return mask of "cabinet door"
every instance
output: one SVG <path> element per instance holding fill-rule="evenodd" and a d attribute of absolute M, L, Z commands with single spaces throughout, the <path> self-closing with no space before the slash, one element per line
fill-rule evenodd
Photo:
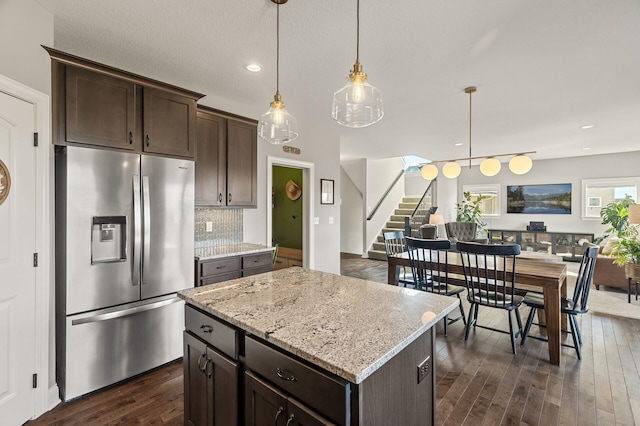
<path fill-rule="evenodd" d="M 287 419 L 289 426 L 332 426 L 336 424 L 323 418 L 299 402 L 289 398 L 288 401 L 288 415 Z"/>
<path fill-rule="evenodd" d="M 187 425 L 194 425 L 198 426 L 211 424 L 208 421 L 209 402 L 207 394 L 209 386 L 209 382 L 204 371 L 204 365 L 206 361 L 207 349 L 205 344 L 185 331 L 183 334 L 184 344 L 183 362 L 184 372 L 184 423 Z"/>
<path fill-rule="evenodd" d="M 205 206 L 216 206 L 225 205 L 226 197 L 226 119 L 199 110 L 197 117 L 195 180 L 195 204 Z"/>
<path fill-rule="evenodd" d="M 207 360 L 208 364 L 205 368 L 209 380 L 208 385 L 209 405 L 210 413 L 208 417 L 211 421 L 208 423 L 214 426 L 236 426 L 238 423 L 239 404 L 238 399 L 238 386 L 239 364 L 231 360 L 209 347 L 207 349 Z"/>
<path fill-rule="evenodd" d="M 227 205 L 232 206 L 253 207 L 257 207 L 257 126 L 252 124 L 229 119 L 227 122 Z"/>
<path fill-rule="evenodd" d="M 143 151 L 151 153 L 190 158 L 194 158 L 196 135 L 196 103 L 193 99 L 153 88 L 145 87 L 143 91 L 144 102 L 143 107 L 143 128 L 144 132 Z"/>
<path fill-rule="evenodd" d="M 287 422 L 287 414 L 286 409 L 287 405 L 287 401 L 285 396 L 277 390 L 256 377 L 250 372 L 245 372 L 245 426 L 285 426 Z"/>
<path fill-rule="evenodd" d="M 133 83 L 88 70 L 66 66 L 66 141 L 130 150 L 134 150 L 135 118 L 135 87 Z"/>

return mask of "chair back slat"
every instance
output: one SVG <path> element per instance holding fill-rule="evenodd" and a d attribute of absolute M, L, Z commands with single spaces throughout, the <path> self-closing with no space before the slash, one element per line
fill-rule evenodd
<path fill-rule="evenodd" d="M 393 256 L 406 251 L 404 236 L 404 231 L 394 231 L 392 232 L 387 232 L 383 233 L 383 237 L 385 245 L 385 249 L 387 256 Z"/>
<path fill-rule="evenodd" d="M 587 303 L 597 257 L 599 248 L 597 245 L 591 244 L 585 245 L 585 247 L 577 277 L 572 299 L 573 305 L 573 309 L 577 311 L 584 312 L 588 311 Z"/>
<path fill-rule="evenodd" d="M 450 241 L 446 240 L 430 240 L 408 237 L 406 237 L 406 245 L 410 261 L 413 277 L 416 287 L 423 290 L 440 294 L 448 294 L 449 278 L 448 257 L 451 246 Z"/>
<path fill-rule="evenodd" d="M 516 257 L 520 252 L 520 245 L 489 245 L 472 242 L 457 242 L 457 249 L 460 253 L 467 288 L 470 300 L 474 300 L 481 304 L 504 308 L 512 306 L 514 302 L 516 275 Z"/>

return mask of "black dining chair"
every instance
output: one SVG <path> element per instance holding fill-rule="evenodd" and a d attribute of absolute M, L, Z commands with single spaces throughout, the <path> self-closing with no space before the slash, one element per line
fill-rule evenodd
<path fill-rule="evenodd" d="M 522 334 L 522 322 L 518 308 L 522 304 L 523 297 L 515 294 L 516 270 L 516 257 L 520 252 L 520 246 L 515 244 L 503 245 L 490 245 L 473 242 L 457 242 L 457 249 L 461 256 L 467 291 L 467 300 L 471 305 L 466 326 L 465 341 L 467 340 L 472 327 L 479 327 L 503 333 L 510 334 L 513 354 L 516 354 L 516 338 Z M 478 324 L 478 312 L 480 306 L 507 310 L 509 320 L 509 332 L 502 330 Z M 514 310 L 519 330 L 515 331 L 513 320 Z"/>
<path fill-rule="evenodd" d="M 422 290 L 447 296 L 456 296 L 460 301 L 460 295 L 465 289 L 464 287 L 451 284 L 450 282 L 453 277 L 450 278 L 448 258 L 451 245 L 450 240 L 421 239 L 409 237 L 406 238 L 406 245 L 408 252 L 414 281 L 416 289 Z M 448 325 L 461 319 L 466 326 L 465 314 L 463 305 L 460 302 L 459 306 L 460 312 L 460 316 L 455 318 L 449 318 L 447 315 L 444 319 L 444 334 L 447 335 L 448 331 Z"/>
<path fill-rule="evenodd" d="M 383 238 L 385 246 L 386 256 L 395 256 L 407 251 L 406 249 L 404 232 L 402 231 L 383 232 Z M 413 275 L 403 267 L 399 275 L 398 283 L 407 286 L 407 284 L 414 285 Z"/>
<path fill-rule="evenodd" d="M 577 315 L 588 312 L 588 308 L 587 303 L 599 247 L 593 244 L 585 244 L 582 258 L 577 277 L 572 299 L 564 298 L 561 299 L 561 313 L 568 315 L 570 330 L 567 332 L 571 333 L 575 349 L 579 360 L 582 358 L 581 351 L 582 340 L 580 331 L 577 322 Z M 538 309 L 544 309 L 544 296 L 540 293 L 528 292 L 524 298 L 523 303 L 531 308 L 522 337 L 521 345 L 524 345 L 525 341 L 529 337 L 544 341 L 548 341 L 546 337 L 529 334 L 536 313 Z M 535 324 L 544 327 L 544 324 L 539 324 Z M 564 344 L 562 346 L 572 346 Z"/>

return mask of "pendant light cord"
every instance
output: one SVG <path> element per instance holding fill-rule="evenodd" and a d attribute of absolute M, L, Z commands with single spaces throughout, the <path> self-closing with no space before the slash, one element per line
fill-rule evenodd
<path fill-rule="evenodd" d="M 472 92 L 469 92 L 470 101 L 469 102 L 469 166 L 470 170 L 471 168 L 472 147 L 471 149 L 472 142 Z"/>
<path fill-rule="evenodd" d="M 277 82 L 276 93 L 279 93 L 279 11 L 280 5 L 278 2 L 277 7 Z"/>
<path fill-rule="evenodd" d="M 360 0 L 357 0 L 357 48 L 356 63 L 359 63 L 359 38 L 360 18 Z"/>

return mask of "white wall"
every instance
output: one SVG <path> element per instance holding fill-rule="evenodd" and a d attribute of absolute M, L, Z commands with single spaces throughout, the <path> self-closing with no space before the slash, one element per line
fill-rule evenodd
<path fill-rule="evenodd" d="M 53 15 L 33 0 L 0 0 L 0 59 L 0 73 L 27 86 L 49 95 L 51 90 L 50 63 L 48 54 L 40 45 L 53 46 Z"/>
<path fill-rule="evenodd" d="M 282 150 L 282 146 L 271 145 L 264 141 L 258 139 L 258 168 L 257 209 L 245 209 L 243 213 L 243 230 L 245 242 L 271 245 L 266 241 L 267 231 L 267 195 L 272 189 L 267 187 L 267 157 L 270 156 L 314 163 L 315 171 L 315 183 L 314 181 L 315 200 L 313 200 L 314 216 L 319 218 L 319 225 L 310 224 L 314 227 L 314 251 L 313 268 L 317 270 L 340 274 L 340 190 L 339 139 L 334 132 L 320 129 L 312 129 L 312 123 L 299 122 L 300 136 L 290 145 L 301 148 L 301 155 L 286 153 Z M 331 205 L 320 205 L 320 179 L 331 179 L 335 181 L 334 192 L 335 203 Z M 331 217 L 335 223 L 328 223 Z"/>
<path fill-rule="evenodd" d="M 421 197 L 424 193 L 428 186 L 431 181 L 425 179 L 419 174 L 413 174 L 407 175 L 406 173 L 404 178 L 405 184 L 405 192 L 406 196 L 412 196 Z"/>
<path fill-rule="evenodd" d="M 366 214 L 369 215 L 382 196 L 404 167 L 404 163 L 402 157 L 397 158 L 366 160 L 366 185 L 365 196 Z M 366 242 L 365 248 L 368 249 L 376 239 L 380 231 L 394 210 L 404 194 L 404 179 L 400 179 L 394 186 L 377 211 L 371 220 L 367 221 L 366 226 L 365 240 Z"/>
<path fill-rule="evenodd" d="M 544 221 L 549 231 L 594 233 L 596 237 L 602 235 L 606 227 L 597 220 L 583 220 L 581 216 L 582 198 L 582 179 L 640 176 L 640 151 L 626 153 L 579 157 L 549 160 L 534 160 L 533 170 L 522 176 L 515 175 L 508 170 L 508 165 L 504 163 L 502 169 L 496 177 L 485 177 L 479 171 L 478 167 L 474 167 L 470 170 L 464 168 L 457 181 L 459 200 L 462 196 L 462 186 L 466 184 L 501 184 L 501 218 L 485 220 L 488 224 L 488 228 L 524 230 L 530 221 Z M 572 183 L 572 211 L 570 215 L 514 214 L 506 214 L 506 186 L 511 185 L 542 184 L 551 184 L 554 183 Z"/>
<path fill-rule="evenodd" d="M 364 207 L 364 200 L 362 189 L 364 187 L 365 169 L 365 160 L 356 160 L 346 163 L 341 163 L 340 169 L 340 251 L 344 253 L 350 253 L 362 255 L 364 252 L 364 230 L 365 226 Z M 361 186 L 359 187 L 356 181 L 361 181 Z"/>

